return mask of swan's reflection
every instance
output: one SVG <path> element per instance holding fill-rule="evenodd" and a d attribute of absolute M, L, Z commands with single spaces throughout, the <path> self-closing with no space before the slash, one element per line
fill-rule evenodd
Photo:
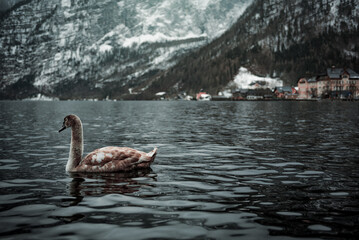
<path fill-rule="evenodd" d="M 75 198 L 70 205 L 72 206 L 77 205 L 81 202 L 84 196 L 97 196 L 115 193 L 120 194 L 128 194 L 133 193 L 137 191 L 143 186 L 153 186 L 150 181 L 156 181 L 156 174 L 150 169 L 144 169 L 128 172 L 106 173 L 69 173 L 72 180 L 69 184 L 69 192 L 71 196 Z M 144 178 L 140 180 L 138 178 Z"/>

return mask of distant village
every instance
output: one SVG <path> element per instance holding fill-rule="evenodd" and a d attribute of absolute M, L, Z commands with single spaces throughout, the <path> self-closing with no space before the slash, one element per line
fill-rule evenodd
<path fill-rule="evenodd" d="M 297 86 L 284 86 L 276 87 L 273 89 L 268 88 L 266 81 L 255 81 L 250 84 L 251 89 L 235 89 L 225 92 L 221 92 L 216 96 L 212 96 L 204 91 L 198 93 L 195 98 L 191 96 L 184 94 L 178 96 L 178 99 L 187 100 L 209 101 L 232 100 L 236 101 L 243 100 L 320 100 L 324 99 L 335 100 L 359 100 L 359 74 L 349 68 L 338 68 L 334 67 L 327 68 L 326 72 L 315 76 L 309 76 L 300 78 L 297 83 Z M 166 92 L 161 92 L 156 94 L 157 99 L 166 99 Z"/>

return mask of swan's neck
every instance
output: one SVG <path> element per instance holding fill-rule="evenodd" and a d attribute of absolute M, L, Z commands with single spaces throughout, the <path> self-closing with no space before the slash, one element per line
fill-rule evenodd
<path fill-rule="evenodd" d="M 79 122 L 73 126 L 72 127 L 71 143 L 69 157 L 66 167 L 66 171 L 70 172 L 79 165 L 80 162 L 82 158 L 83 150 L 83 130 L 81 121 L 79 119 Z"/>

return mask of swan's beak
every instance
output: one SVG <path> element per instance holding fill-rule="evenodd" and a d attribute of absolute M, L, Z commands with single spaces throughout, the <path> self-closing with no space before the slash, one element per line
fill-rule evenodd
<path fill-rule="evenodd" d="M 60 132 L 66 129 L 66 126 L 64 126 L 58 131 Z"/>

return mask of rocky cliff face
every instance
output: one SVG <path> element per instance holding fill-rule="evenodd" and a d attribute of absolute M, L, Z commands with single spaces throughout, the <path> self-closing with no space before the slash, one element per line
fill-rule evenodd
<path fill-rule="evenodd" d="M 164 70 L 176 63 L 180 56 L 208 43 L 228 29 L 250 4 L 253 0 L 243 0 L 234 2 L 229 0 L 208 0 L 204 1 L 192 0 L 177 1 L 173 0 L 153 0 L 149 1 L 135 0 L 25 0 L 17 3 L 0 16 L 0 98 L 23 98 L 39 93 L 66 98 L 103 98 L 107 96 L 119 98 L 127 94 L 133 88 L 141 85 L 143 90 L 148 87 L 147 81 L 160 70 Z"/>
<path fill-rule="evenodd" d="M 187 57 L 164 73 L 156 76 L 156 80 L 143 96 L 148 98 L 156 91 L 160 90 L 174 93 L 184 91 L 194 93 L 201 89 L 205 89 L 214 95 L 233 80 L 239 72 L 240 67 L 245 67 L 255 74 L 264 76 L 279 77 L 284 80 L 286 85 L 295 85 L 299 77 L 305 74 L 319 74 L 329 66 L 350 67 L 359 72 L 359 6 L 355 0 L 295 0 L 291 1 L 275 0 L 255 0 L 233 27 L 219 38 Z"/>

